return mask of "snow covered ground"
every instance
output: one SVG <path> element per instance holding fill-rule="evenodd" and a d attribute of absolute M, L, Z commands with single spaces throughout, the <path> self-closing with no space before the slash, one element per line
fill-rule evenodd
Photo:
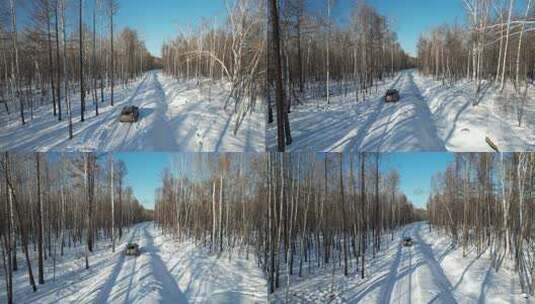
<path fill-rule="evenodd" d="M 498 273 L 490 267 L 490 257 L 487 251 L 478 257 L 475 253 L 470 253 L 463 259 L 462 248 L 454 247 L 449 239 L 436 232 L 430 232 L 426 223 L 416 223 L 406 227 L 398 233 L 394 241 L 374 259 L 369 259 L 365 279 L 361 281 L 359 272 L 345 278 L 339 267 L 333 278 L 330 267 L 301 279 L 291 284 L 290 297 L 293 303 L 464 303 L 533 303 L 534 298 L 524 298 L 521 292 L 517 275 L 514 271 L 513 266 L 504 262 Z M 269 299 L 273 303 L 282 303 L 285 297 L 285 289 L 281 288 Z M 415 241 L 413 247 L 402 247 L 400 240 L 403 235 L 411 236 Z"/>
<path fill-rule="evenodd" d="M 150 71 L 128 88 L 118 88 L 115 97 L 116 103 L 114 107 L 109 106 L 108 95 L 104 107 L 99 109 L 101 115 L 95 116 L 94 106 L 91 98 L 87 103 L 87 120 L 81 124 L 79 115 L 80 107 L 78 98 L 72 101 L 74 121 L 74 139 L 69 141 L 67 119 L 59 123 L 52 114 L 51 105 L 36 110 L 34 119 L 22 126 L 15 110 L 7 124 L 0 128 L 0 150 L 49 151 L 150 151 L 209 152 L 223 151 L 228 152 L 265 152 L 265 120 L 262 106 L 249 115 L 239 129 L 238 133 L 234 136 L 234 120 L 236 116 L 232 114 L 231 106 L 225 111 L 224 103 L 229 91 L 224 85 L 214 85 L 211 90 L 209 83 L 202 83 L 199 87 L 196 82 L 180 82 L 157 71 Z M 135 124 L 120 124 L 118 120 L 122 107 L 127 105 L 135 105 L 141 108 L 141 120 Z"/>
<path fill-rule="evenodd" d="M 354 102 L 354 94 L 345 96 L 341 95 L 332 96 L 331 104 L 327 105 L 324 99 L 320 101 L 308 98 L 305 104 L 295 106 L 289 116 L 294 143 L 288 147 L 288 151 L 319 151 L 332 152 L 355 151 L 378 151 L 383 152 L 426 151 L 484 152 L 492 150 L 484 140 L 488 136 L 504 151 L 535 151 L 535 87 L 528 92 L 530 99 L 526 107 L 523 127 L 517 127 L 515 103 L 510 100 L 511 95 L 507 93 L 499 95 L 494 88 L 489 88 L 477 106 L 472 106 L 474 99 L 473 83 L 463 82 L 450 87 L 428 77 L 420 75 L 416 70 L 407 70 L 379 85 L 378 92 L 369 96 L 365 102 Z M 383 95 L 387 88 L 395 88 L 401 91 L 401 101 L 394 104 L 384 104 Z M 276 150 L 276 124 L 271 124 L 268 128 L 268 148 Z"/>
<path fill-rule="evenodd" d="M 90 270 L 85 270 L 83 247 L 68 252 L 62 261 L 58 261 L 56 272 L 56 280 L 52 281 L 52 260 L 46 261 L 46 282 L 35 294 L 30 289 L 25 267 L 20 268 L 14 278 L 14 303 L 181 303 L 265 303 L 267 298 L 267 284 L 261 271 L 257 267 L 253 257 L 248 260 L 235 254 L 230 262 L 226 256 L 219 257 L 211 255 L 191 244 L 179 244 L 162 234 L 150 223 L 143 223 L 133 227 L 118 246 L 115 254 L 111 253 L 110 242 L 98 243 L 96 253 L 90 257 Z M 137 257 L 127 257 L 122 253 L 127 241 L 137 242 L 141 248 L 141 255 Z M 0 288 L 0 303 L 5 303 L 5 288 Z M 22 256 L 19 261 L 22 267 L 23 263 Z M 0 275 L 2 285 L 5 279 Z M 36 263 L 33 264 L 36 276 Z"/>

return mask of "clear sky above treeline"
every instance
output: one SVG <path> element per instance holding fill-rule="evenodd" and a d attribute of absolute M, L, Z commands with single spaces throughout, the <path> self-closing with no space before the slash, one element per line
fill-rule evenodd
<path fill-rule="evenodd" d="M 120 8 L 116 17 L 116 25 L 119 30 L 127 26 L 136 30 L 145 42 L 148 49 L 153 55 L 160 56 L 162 44 L 178 35 L 178 28 L 184 30 L 191 26 L 195 28 L 204 20 L 209 20 L 212 24 L 215 16 L 218 22 L 222 22 L 227 14 L 227 6 L 232 6 L 235 0 L 118 0 Z M 403 48 L 411 55 L 416 56 L 416 47 L 419 37 L 424 33 L 432 28 L 446 23 L 451 24 L 465 24 L 467 20 L 463 0 L 331 0 L 333 4 L 332 11 L 332 18 L 341 24 L 348 23 L 355 4 L 364 2 L 374 7 L 383 15 L 387 16 L 393 23 L 394 29 Z M 317 13 L 326 15 L 327 0 L 305 0 L 307 7 Z M 17 0 L 21 22 L 28 22 L 27 9 L 32 0 Z M 83 0 L 86 11 L 86 23 L 90 22 L 90 13 L 96 0 Z M 69 13 L 77 16 L 78 0 L 66 0 L 71 8 Z M 517 8 L 524 8 L 527 0 L 518 0 L 514 2 Z M 74 24 L 67 24 L 72 28 Z"/>
<path fill-rule="evenodd" d="M 380 165 L 383 172 L 387 172 L 392 169 L 396 169 L 400 175 L 400 189 L 417 207 L 424 207 L 430 192 L 431 186 L 431 177 L 438 172 L 444 172 L 447 166 L 453 159 L 453 154 L 449 153 L 386 153 L 381 155 Z M 161 186 L 162 174 L 165 168 L 172 168 L 173 161 L 175 154 L 171 153 L 120 153 L 114 154 L 115 158 L 125 162 L 127 170 L 126 183 L 132 186 L 135 196 L 148 208 L 153 208 L 156 189 Z"/>
<path fill-rule="evenodd" d="M 154 56 L 161 56 L 161 48 L 164 42 L 173 39 L 179 35 L 179 28 L 183 31 L 187 32 L 188 27 L 194 28 L 200 25 L 204 21 L 209 21 L 212 25 L 216 16 L 216 22 L 222 22 L 227 14 L 227 5 L 231 6 L 234 0 L 156 0 L 149 1 L 136 0 L 120 0 L 120 9 L 117 16 L 117 22 L 120 27 L 129 26 L 137 30 L 146 44 L 147 48 Z"/>
<path fill-rule="evenodd" d="M 200 24 L 202 20 L 216 16 L 221 20 L 226 16 L 225 0 L 155 0 L 151 1 L 131 0 L 120 0 L 120 8 L 117 18 L 117 22 L 120 27 L 129 26 L 139 31 L 150 52 L 158 56 L 160 55 L 162 43 L 167 40 L 174 38 L 178 33 L 177 28 L 190 26 L 194 27 Z M 412 55 L 416 55 L 416 44 L 421 34 L 430 28 L 445 23 L 462 23 L 466 20 L 462 0 L 367 0 L 366 3 L 376 8 L 380 13 L 389 17 L 394 23 L 395 30 L 403 48 Z M 359 1 L 351 0 L 335 0 L 332 15 L 338 22 L 343 23 L 348 21 L 353 7 Z M 304 0 L 311 9 L 326 13 L 327 0 Z M 234 0 L 226 0 L 229 6 Z M 89 3 L 93 0 L 83 0 Z"/>
<path fill-rule="evenodd" d="M 147 48 L 153 55 L 160 56 L 163 43 L 178 36 L 180 29 L 187 33 L 189 28 L 195 28 L 204 21 L 209 21 L 211 25 L 215 21 L 220 23 L 225 20 L 227 13 L 227 7 L 231 7 L 235 0 L 152 0 L 148 1 L 142 0 L 117 0 L 119 8 L 114 21 L 117 33 L 127 26 L 136 30 L 145 43 Z M 23 24 L 28 24 L 32 22 L 32 18 L 29 12 L 33 5 L 32 0 L 17 0 L 18 27 L 21 28 Z M 64 0 L 67 4 L 67 28 L 69 32 L 77 29 L 79 0 Z M 92 25 L 92 12 L 95 4 L 95 0 L 83 0 L 84 10 L 84 22 Z M 106 36 L 108 32 L 107 26 L 108 22 L 107 17 L 101 14 L 98 17 L 106 27 Z M 101 3 L 105 3 L 109 0 L 96 0 Z"/>
<path fill-rule="evenodd" d="M 445 23 L 454 24 L 464 24 L 466 17 L 462 0 L 357 0 L 331 0 L 334 5 L 332 8 L 332 18 L 340 24 L 348 24 L 355 4 L 363 2 L 377 9 L 380 14 L 386 16 L 393 23 L 393 27 L 398 36 L 398 40 L 404 50 L 413 56 L 416 56 L 416 47 L 419 37 L 428 30 Z M 311 9 L 319 11 L 326 15 L 327 0 L 306 0 Z"/>
<path fill-rule="evenodd" d="M 334 4 L 332 8 L 332 16 L 338 23 L 342 24 L 347 23 L 350 19 L 352 11 L 356 3 L 365 3 L 376 8 L 380 14 L 387 16 L 389 20 L 393 22 L 394 31 L 398 34 L 398 40 L 404 50 L 413 56 L 417 56 L 417 43 L 421 35 L 433 28 L 442 25 L 446 23 L 451 25 L 456 24 L 463 25 L 467 23 L 467 15 L 463 0 L 331 0 Z M 327 0 L 306 0 L 310 8 L 320 12 L 325 15 L 327 14 Z M 527 0 L 515 0 L 515 11 L 523 13 L 527 4 Z M 503 1 L 506 5 L 509 1 Z"/>

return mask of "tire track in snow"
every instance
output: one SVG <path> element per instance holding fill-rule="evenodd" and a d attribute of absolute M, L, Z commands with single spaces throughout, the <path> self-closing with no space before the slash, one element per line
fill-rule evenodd
<path fill-rule="evenodd" d="M 326 149 L 326 151 L 336 151 L 342 149 L 347 152 L 354 150 L 360 150 L 356 147 L 361 145 L 369 129 L 377 120 L 379 115 L 383 110 L 385 104 L 381 98 L 376 99 L 378 100 L 372 101 L 376 103 L 373 107 L 372 113 L 368 115 L 365 122 L 361 125 L 351 131 L 346 135 L 338 141 Z M 392 88 L 397 86 L 403 75 L 399 74 L 390 87 Z"/>
<path fill-rule="evenodd" d="M 443 141 L 438 134 L 432 118 L 433 116 L 430 109 L 428 104 L 422 94 L 420 89 L 414 80 L 414 71 L 410 71 L 408 75 L 410 83 L 409 85 L 416 98 L 414 101 L 414 103 L 417 109 L 417 118 L 419 118 L 420 125 L 425 142 L 429 143 L 429 145 L 435 149 L 444 151 L 446 150 L 445 145 Z"/>
<path fill-rule="evenodd" d="M 154 244 L 154 238 L 145 225 L 143 228 L 143 234 L 144 254 L 147 258 L 149 260 L 141 266 L 150 268 L 150 274 L 143 277 L 145 282 L 143 284 L 137 283 L 137 287 L 143 289 L 137 294 L 144 294 L 143 290 L 149 292 L 157 290 L 161 297 L 160 300 L 167 303 L 189 303 L 185 295 L 181 290 L 176 281 L 161 258 L 159 254 L 160 249 Z M 147 282 L 147 277 L 150 277 L 150 281 Z"/>
<path fill-rule="evenodd" d="M 399 239 L 398 242 L 395 258 L 390 268 L 390 272 L 388 278 L 381 289 L 379 303 L 385 303 L 387 304 L 391 302 L 392 296 L 394 292 L 394 288 L 396 284 L 396 280 L 400 272 L 400 267 L 402 267 L 402 261 L 404 261 L 403 247 Z M 406 232 L 409 228 L 405 227 L 400 235 L 404 236 Z"/>
<path fill-rule="evenodd" d="M 117 128 L 113 129 L 111 133 L 109 132 L 119 121 L 117 116 L 121 113 L 122 109 L 118 106 L 123 104 L 130 105 L 136 98 L 140 90 L 146 83 L 147 79 L 151 75 L 145 75 L 140 83 L 136 88 L 134 92 L 126 101 L 122 101 L 118 104 L 115 104 L 116 109 L 112 110 L 107 116 L 109 118 L 104 127 L 99 126 L 95 133 L 84 133 L 81 142 L 89 142 L 84 138 L 89 135 L 94 138 L 97 138 L 99 144 L 100 143 L 105 142 L 106 146 L 103 148 L 110 150 L 117 147 L 112 147 L 112 140 L 109 140 L 115 138 L 115 134 L 119 133 L 123 129 L 121 125 L 117 126 Z M 121 146 L 125 141 L 129 134 L 133 124 L 128 124 L 127 129 L 123 136 L 118 136 L 123 138 Z M 108 140 L 105 140 L 104 140 L 107 136 Z"/>
<path fill-rule="evenodd" d="M 372 106 L 372 113 L 367 115 L 365 121 L 360 124 L 327 149 L 329 151 L 409 151 L 446 151 L 445 145 L 440 137 L 439 137 L 432 118 L 432 114 L 413 77 L 414 71 L 402 71 L 391 87 L 400 90 L 401 99 L 398 103 L 386 104 L 382 97 L 370 102 L 376 103 Z"/>
<path fill-rule="evenodd" d="M 432 250 L 430 246 L 426 244 L 424 240 L 420 237 L 420 232 L 422 225 L 420 222 L 414 235 L 416 242 L 416 246 L 418 253 L 420 253 L 423 259 L 431 272 L 432 276 L 433 283 L 441 290 L 433 299 L 429 301 L 429 304 L 439 301 L 439 303 L 457 303 L 452 293 L 453 289 L 451 283 L 445 274 L 443 269 L 439 262 L 436 260 Z"/>
<path fill-rule="evenodd" d="M 137 274 L 138 272 L 136 268 L 138 259 L 137 257 L 133 257 L 131 260 L 132 265 L 130 270 L 128 288 L 127 286 L 125 303 L 131 303 L 130 297 L 131 293 L 134 284 L 134 280 L 136 282 L 135 286 L 137 286 L 138 281 Z M 139 235 L 139 231 L 137 228 L 132 239 L 136 238 L 135 239 L 136 243 L 138 243 Z M 137 294 L 137 292 L 133 294 Z"/>
<path fill-rule="evenodd" d="M 169 131 L 172 131 L 176 127 L 169 121 L 167 113 L 169 109 L 168 102 L 165 92 L 158 78 L 157 74 L 153 72 L 151 75 L 151 79 L 150 83 L 152 88 L 152 93 L 156 98 L 152 99 L 148 98 L 149 102 L 154 103 L 158 106 L 150 108 L 156 113 L 149 114 L 154 117 L 151 123 L 150 128 L 144 136 L 138 140 L 138 146 L 142 147 L 146 150 L 161 151 L 175 151 L 180 150 L 176 142 L 176 138 L 174 137 L 173 133 L 169 134 Z M 146 141 L 151 142 L 148 147 Z"/>
<path fill-rule="evenodd" d="M 404 151 L 408 150 L 435 151 L 441 151 L 445 150 L 444 144 L 437 134 L 428 105 L 424 100 L 420 91 L 413 79 L 413 75 L 414 71 L 402 71 L 399 87 L 401 98 L 399 102 L 385 106 L 380 108 L 381 112 L 376 114 L 376 120 L 364 128 L 369 131 L 359 144 L 359 150 L 368 151 Z"/>
<path fill-rule="evenodd" d="M 87 285 L 85 285 L 83 289 L 78 291 L 79 296 L 77 297 L 76 301 L 80 303 L 92 303 L 96 301 L 98 303 L 107 303 L 112 293 L 112 291 L 125 264 L 126 257 L 121 249 L 121 243 L 118 243 L 117 250 L 113 256 L 113 260 L 105 268 L 113 266 L 111 273 L 108 274 L 103 283 L 101 280 L 90 280 L 94 283 Z M 136 236 L 141 225 L 136 225 L 130 233 L 129 231 L 127 238 L 131 243 Z M 97 292 L 98 292 L 94 300 L 91 296 Z M 84 292 L 85 290 L 89 290 L 88 292 Z M 93 264 L 91 267 L 95 267 Z"/>
<path fill-rule="evenodd" d="M 381 294 L 378 303 L 384 304 L 397 303 L 457 303 L 452 293 L 453 287 L 445 275 L 440 263 L 429 245 L 425 244 L 420 235 L 420 232 L 423 226 L 422 223 L 417 223 L 410 226 L 406 235 L 412 237 L 415 242 L 412 247 L 403 247 L 401 261 L 395 272 L 390 274 L 390 280 L 385 280 L 381 291 L 387 294 Z M 390 284 L 394 284 L 393 289 L 390 289 Z"/>

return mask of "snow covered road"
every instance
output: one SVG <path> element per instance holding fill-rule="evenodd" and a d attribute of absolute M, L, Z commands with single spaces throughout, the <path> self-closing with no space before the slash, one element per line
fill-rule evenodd
<path fill-rule="evenodd" d="M 424 242 L 420 234 L 423 233 L 421 224 L 417 224 L 410 227 L 405 234 L 414 238 L 415 243 L 413 247 L 403 247 L 401 242 L 397 245 L 400 256 L 400 261 L 398 267 L 393 267 L 390 274 L 391 278 L 388 284 L 393 285 L 391 293 L 384 301 L 380 301 L 380 303 L 457 303 L 452 294 L 453 287 L 445 275 L 439 260 L 441 258 L 435 256 L 433 251 L 429 245 Z"/>
<path fill-rule="evenodd" d="M 352 138 L 343 146 L 345 151 L 395 151 L 399 152 L 408 151 L 441 151 L 445 150 L 443 142 L 437 135 L 429 110 L 425 101 L 422 97 L 418 87 L 414 82 L 412 72 L 402 72 L 391 86 L 393 88 L 397 88 L 400 92 L 402 101 L 398 103 L 384 103 L 381 96 L 376 104 L 376 110 L 367 123 L 359 129 L 365 131 L 362 137 L 359 136 Z"/>
<path fill-rule="evenodd" d="M 236 135 L 234 135 L 234 121 L 236 117 L 230 109 L 224 110 L 225 101 L 228 94 L 228 88 L 220 83 L 212 85 L 205 81 L 180 82 L 157 71 L 152 71 L 145 74 L 142 78 L 125 88 L 119 86 L 115 95 L 115 107 L 109 106 L 108 93 L 105 98 L 106 103 L 99 105 L 100 116 L 95 116 L 93 100 L 87 100 L 87 120 L 82 123 L 79 119 L 79 100 L 72 100 L 73 114 L 74 138 L 69 141 L 67 118 L 60 123 L 52 115 L 50 107 L 36 109 L 34 118 L 22 127 L 15 114 L 0 131 L 0 150 L 36 151 L 132 151 L 229 152 L 265 152 L 265 118 L 261 107 L 247 116 Z M 121 110 L 125 105 L 134 105 L 139 107 L 141 112 L 140 121 L 134 124 L 122 124 L 118 122 Z"/>
<path fill-rule="evenodd" d="M 38 291 L 34 294 L 29 286 L 26 270 L 22 269 L 15 273 L 14 282 L 15 303 L 74 303 L 78 304 L 95 303 L 171 303 L 175 304 L 196 303 L 265 303 L 267 298 L 267 283 L 262 273 L 258 268 L 252 254 L 249 259 L 235 253 L 230 260 L 227 256 L 215 256 L 191 243 L 178 243 L 171 238 L 164 235 L 151 223 L 142 223 L 133 227 L 117 245 L 116 253 L 112 253 L 109 241 L 104 244 L 98 242 L 95 253 L 90 256 L 90 270 L 85 270 L 83 248 L 66 249 L 66 256 L 58 260 L 55 282 L 52 277 L 51 258 L 46 263 L 45 285 L 38 286 Z M 141 253 L 139 257 L 124 256 L 124 248 L 127 242 L 137 242 L 140 246 Z M 5 289 L 0 289 L 0 304 L 5 300 Z"/>
<path fill-rule="evenodd" d="M 294 106 L 289 116 L 294 143 L 286 148 L 290 151 L 319 151 L 330 152 L 363 151 L 375 152 L 438 151 L 472 152 L 479 151 L 483 152 L 492 151 L 485 141 L 485 136 L 490 136 L 503 151 L 530 151 L 535 149 L 535 134 L 531 129 L 535 115 L 535 99 L 526 105 L 525 124 L 521 127 L 517 127 L 514 115 L 504 115 L 496 103 L 500 98 L 490 89 L 478 106 L 472 106 L 473 96 L 473 83 L 463 82 L 450 87 L 420 74 L 415 70 L 405 70 L 394 78 L 379 84 L 377 88 L 372 88 L 365 102 L 355 102 L 354 94 L 333 94 L 331 104 L 327 105 L 324 99 L 310 98 L 306 103 Z M 401 99 L 398 103 L 385 103 L 382 95 L 389 88 L 395 88 L 400 91 Z M 268 145 L 272 150 L 276 148 L 276 126 L 272 123 L 268 129 Z"/>
<path fill-rule="evenodd" d="M 142 249 L 142 254 L 138 257 L 128 257 L 122 254 L 120 256 L 102 287 L 101 287 L 97 297 L 99 303 L 181 303 L 188 303 L 187 298 L 181 290 L 167 268 L 159 254 L 159 250 L 154 244 L 153 236 L 150 233 L 146 224 L 135 227 L 130 241 L 138 243 Z"/>
<path fill-rule="evenodd" d="M 532 303 L 533 299 L 527 299 L 523 297 L 517 275 L 514 271 L 514 266 L 505 262 L 497 273 L 491 266 L 491 259 L 488 251 L 476 256 L 474 251 L 469 251 L 466 257 L 462 257 L 462 248 L 453 246 L 449 238 L 435 231 L 430 232 L 426 223 L 421 222 L 406 226 L 395 234 L 394 241 L 390 242 L 390 235 L 386 236 L 382 246 L 384 249 L 374 258 L 367 256 L 366 278 L 360 279 L 360 270 L 344 277 L 340 267 L 333 277 L 330 266 L 302 278 L 295 277 L 289 293 L 292 303 L 366 303 L 391 304 L 465 303 L 469 304 L 496 303 Z M 282 287 L 269 299 L 273 303 L 284 303 L 286 289 Z M 415 241 L 412 247 L 403 247 L 400 240 L 405 236 L 410 236 Z"/>

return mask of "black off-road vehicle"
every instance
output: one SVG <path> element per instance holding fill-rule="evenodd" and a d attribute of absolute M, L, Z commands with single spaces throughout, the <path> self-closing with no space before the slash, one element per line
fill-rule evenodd
<path fill-rule="evenodd" d="M 386 93 L 384 99 L 385 97 L 385 102 L 398 102 L 400 99 L 400 94 L 398 90 L 394 89 L 388 89 Z"/>
<path fill-rule="evenodd" d="M 128 243 L 125 250 L 125 255 L 128 256 L 139 256 L 140 254 L 140 249 L 138 244 L 136 243 Z"/>
<path fill-rule="evenodd" d="M 402 241 L 403 246 L 406 247 L 411 247 L 413 245 L 413 241 L 411 237 L 404 237 Z"/>
<path fill-rule="evenodd" d="M 125 123 L 134 123 L 138 121 L 139 119 L 140 112 L 138 107 L 134 106 L 127 106 L 122 109 L 122 110 L 120 118 L 120 122 Z"/>

